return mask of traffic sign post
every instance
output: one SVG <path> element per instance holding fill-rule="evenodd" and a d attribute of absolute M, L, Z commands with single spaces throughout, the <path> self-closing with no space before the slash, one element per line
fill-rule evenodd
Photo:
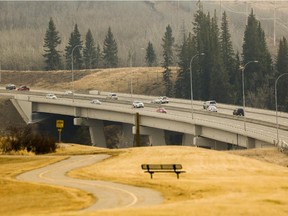
<path fill-rule="evenodd" d="M 59 144 L 61 141 L 61 136 L 62 130 L 64 127 L 64 120 L 56 120 L 56 128 L 58 129 L 59 137 Z"/>

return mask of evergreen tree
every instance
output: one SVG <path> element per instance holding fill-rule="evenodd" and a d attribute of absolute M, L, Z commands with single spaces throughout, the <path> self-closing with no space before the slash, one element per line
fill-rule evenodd
<path fill-rule="evenodd" d="M 117 44 L 115 40 L 112 32 L 110 26 L 108 29 L 108 32 L 106 36 L 104 41 L 103 54 L 104 67 L 112 68 L 113 67 L 117 67 L 118 65 L 118 49 Z"/>
<path fill-rule="evenodd" d="M 97 68 L 97 67 L 99 64 L 97 57 L 97 51 L 96 49 L 94 40 L 90 29 L 88 29 L 86 36 L 85 46 L 83 50 L 83 54 L 85 67 L 87 69 Z"/>
<path fill-rule="evenodd" d="M 97 68 L 101 67 L 102 63 L 102 56 L 101 49 L 99 44 L 97 44 L 96 51 L 96 62 L 99 64 L 96 65 L 96 69 Z"/>
<path fill-rule="evenodd" d="M 169 24 L 166 28 L 166 31 L 163 38 L 162 39 L 163 56 L 164 60 L 162 64 L 162 66 L 164 69 L 163 76 L 163 80 L 165 85 L 166 91 L 166 95 L 169 96 L 173 96 L 173 85 L 171 79 L 171 69 L 168 67 L 172 65 L 173 61 L 173 50 L 174 38 L 172 34 L 172 29 Z"/>
<path fill-rule="evenodd" d="M 145 56 L 146 64 L 149 66 L 147 67 L 152 67 L 156 62 L 156 56 L 153 46 L 153 45 L 149 40 L 148 45 L 146 49 L 146 58 Z"/>
<path fill-rule="evenodd" d="M 60 53 L 61 52 L 56 50 L 57 46 L 61 43 L 61 40 L 59 36 L 58 35 L 58 31 L 56 31 L 56 28 L 52 18 L 51 17 L 48 26 L 48 28 L 45 35 L 44 42 L 44 50 L 45 54 L 43 54 L 43 56 L 45 59 L 46 66 L 45 69 L 48 70 L 57 70 L 62 68 L 61 58 Z"/>
<path fill-rule="evenodd" d="M 77 24 L 75 24 L 74 29 L 74 30 L 71 34 L 69 40 L 69 42 L 65 49 L 66 64 L 67 68 L 71 69 L 72 67 L 72 53 L 73 55 L 73 69 L 81 69 L 83 64 L 81 50 L 83 45 L 83 41 L 81 41 L 81 36 L 79 32 Z"/>
<path fill-rule="evenodd" d="M 209 99 L 210 72 L 212 60 L 212 57 L 210 53 L 210 40 L 209 36 L 210 28 L 210 16 L 204 14 L 202 5 L 199 1 L 198 5 L 199 7 L 195 15 L 193 25 L 193 31 L 195 39 L 197 53 L 205 53 L 205 57 L 198 58 L 200 65 L 201 70 L 193 70 L 193 93 L 194 93 L 193 97 L 196 99 L 206 100 Z"/>
<path fill-rule="evenodd" d="M 226 102 L 228 99 L 229 87 L 229 80 L 228 75 L 225 69 L 224 68 L 220 50 L 219 33 L 219 29 L 217 23 L 217 21 L 216 12 L 210 22 L 211 23 L 210 34 L 209 32 L 210 38 L 210 44 L 209 49 L 210 47 L 209 54 L 211 59 L 210 62 L 211 67 L 209 70 L 209 97 L 210 99 L 214 99 L 220 102 Z"/>
<path fill-rule="evenodd" d="M 226 102 L 235 102 L 235 95 L 237 91 L 238 93 L 238 88 L 236 88 L 238 83 L 235 83 L 235 77 L 236 73 L 240 70 L 235 70 L 236 68 L 236 63 L 235 54 L 232 45 L 231 36 L 229 30 L 227 16 L 225 11 L 222 16 L 221 32 L 220 37 L 220 48 L 223 64 L 224 69 L 226 74 L 228 74 L 229 80 L 228 89 L 229 87 L 228 93 L 229 91 L 229 100 Z"/>
<path fill-rule="evenodd" d="M 232 98 L 229 101 L 230 103 L 235 104 L 241 105 L 242 103 L 242 79 L 241 65 L 240 54 L 237 52 L 235 56 L 235 63 L 234 68 L 235 69 L 231 68 L 234 73 L 231 74 L 230 81 L 231 86 L 232 84 L 232 89 L 230 94 Z"/>
<path fill-rule="evenodd" d="M 245 81 L 245 91 L 247 95 L 247 106 L 255 106 L 265 108 L 272 108 L 273 94 L 273 83 L 268 81 L 273 80 L 274 76 L 272 65 L 272 61 L 271 56 L 267 48 L 265 36 L 264 31 L 262 30 L 260 22 L 256 20 L 256 19 L 252 9 L 249 16 L 244 35 L 243 52 L 242 54 L 243 58 L 242 66 L 246 65 L 244 72 Z M 256 61 L 257 59 L 258 63 L 246 64 L 251 61 Z"/>
<path fill-rule="evenodd" d="M 197 53 L 195 45 L 196 44 L 194 39 L 191 33 L 190 32 L 187 38 L 184 34 L 182 45 L 180 45 L 180 49 L 178 55 L 179 63 L 178 61 L 179 68 L 180 68 L 178 73 L 177 76 L 175 87 L 175 91 L 176 97 L 191 99 L 191 93 L 190 72 L 190 66 L 191 58 Z M 197 60 L 196 58 L 193 62 L 193 71 L 196 72 L 198 71 L 198 63 L 197 65 L 195 61 Z M 193 73 L 193 79 L 194 79 L 198 80 L 199 78 L 197 75 L 197 73 Z M 199 94 L 197 90 L 198 86 L 194 86 L 193 90 L 195 90 L 197 94 Z M 198 83 L 194 82 L 192 82 L 196 84 Z"/>
<path fill-rule="evenodd" d="M 281 75 L 285 73 L 288 73 L 288 45 L 287 41 L 285 37 L 282 38 L 279 43 L 279 47 L 276 62 L 276 68 L 277 72 L 276 74 L 275 81 Z M 285 77 L 279 79 L 277 85 L 277 97 L 279 102 L 278 105 L 279 110 L 288 112 L 288 94 L 287 90 L 288 82 L 288 75 L 285 75 Z"/>

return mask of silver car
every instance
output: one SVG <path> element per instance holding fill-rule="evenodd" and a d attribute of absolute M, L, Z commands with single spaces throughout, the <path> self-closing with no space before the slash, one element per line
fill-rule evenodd
<path fill-rule="evenodd" d="M 48 93 L 46 96 L 47 99 L 57 99 L 57 96 L 56 95 L 52 93 Z"/>
<path fill-rule="evenodd" d="M 144 103 L 141 101 L 134 101 L 133 104 L 133 108 L 144 108 Z"/>
<path fill-rule="evenodd" d="M 101 102 L 97 99 L 95 99 L 91 100 L 91 103 L 94 104 L 99 104 L 100 106 Z"/>

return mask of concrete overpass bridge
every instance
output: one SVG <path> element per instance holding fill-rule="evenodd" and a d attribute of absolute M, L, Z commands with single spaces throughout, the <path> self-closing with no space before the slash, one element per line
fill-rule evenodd
<path fill-rule="evenodd" d="M 244 117 L 237 117 L 232 115 L 232 106 L 221 104 L 218 107 L 218 114 L 202 110 L 202 102 L 195 101 L 193 120 L 191 114 L 191 104 L 190 100 L 172 99 L 170 103 L 165 106 L 169 113 L 165 114 L 155 112 L 156 105 L 149 103 L 153 97 L 137 95 L 119 95 L 119 101 L 105 100 L 106 95 L 96 91 L 89 94 L 78 94 L 72 97 L 60 97 L 58 92 L 58 100 L 46 99 L 44 93 L 36 92 L 22 92 L 13 94 L 12 102 L 23 118 L 27 123 L 35 121 L 33 117 L 35 113 L 42 114 L 57 114 L 69 116 L 73 116 L 75 125 L 86 124 L 89 128 L 92 144 L 101 147 L 106 147 L 106 143 L 103 129 L 104 125 L 104 121 L 111 121 L 121 123 L 123 129 L 122 131 L 127 147 L 132 147 L 134 144 L 134 135 L 138 132 L 142 135 L 147 135 L 149 138 L 150 145 L 166 145 L 164 135 L 165 131 L 173 131 L 182 134 L 182 145 L 186 145 L 191 146 L 195 145 L 215 149 L 228 149 L 232 147 L 251 148 L 265 147 L 279 145 L 286 145 L 288 142 L 288 113 L 279 113 L 279 124 L 278 130 L 275 123 L 275 112 L 272 111 L 246 108 L 246 131 L 243 126 L 244 122 Z M 133 109 L 131 104 L 133 99 L 140 99 L 146 104 L 144 109 Z M 97 98 L 102 101 L 102 105 L 90 104 L 92 98 Z M 277 142 L 277 132 L 279 136 L 279 142 Z"/>

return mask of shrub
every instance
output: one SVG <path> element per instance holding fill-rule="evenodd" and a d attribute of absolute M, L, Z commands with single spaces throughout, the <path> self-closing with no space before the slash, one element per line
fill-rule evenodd
<path fill-rule="evenodd" d="M 34 132 L 32 126 L 28 125 L 29 126 L 21 127 L 10 127 L 6 129 L 6 134 L 4 138 L 2 140 L 0 147 L 2 151 L 2 152 L 7 153 L 13 151 L 18 151 L 25 150 L 33 152 L 36 154 L 43 154 L 53 152 L 55 152 L 57 146 L 55 140 L 52 136 L 46 135 L 41 134 L 37 132 Z"/>

